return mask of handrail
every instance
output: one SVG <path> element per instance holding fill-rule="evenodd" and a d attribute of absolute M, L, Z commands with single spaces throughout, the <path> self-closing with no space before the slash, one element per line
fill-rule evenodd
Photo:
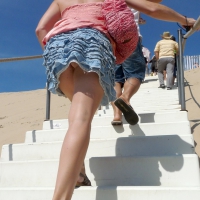
<path fill-rule="evenodd" d="M 178 82 L 178 88 L 179 102 L 181 105 L 181 111 L 188 111 L 186 110 L 185 95 L 185 90 L 184 86 L 185 86 L 184 80 L 184 76 L 183 59 L 183 54 L 185 46 L 186 40 L 188 38 L 193 34 L 194 34 L 196 30 L 200 28 L 200 15 L 199 17 L 192 28 L 184 35 L 182 34 L 182 30 L 179 29 L 178 32 L 179 51 L 178 60 L 177 72 Z"/>
<path fill-rule="evenodd" d="M 0 63 L 3 62 L 19 61 L 24 60 L 28 60 L 33 59 L 42 58 L 42 55 L 37 55 L 35 56 L 29 56 L 21 57 L 5 58 L 0 58 Z M 46 101 L 46 116 L 45 120 L 49 120 L 50 118 L 50 91 L 48 89 L 48 81 L 46 85 L 47 90 Z"/>
<path fill-rule="evenodd" d="M 20 57 L 6 58 L 0 58 L 0 62 L 8 62 L 13 61 L 28 60 L 33 59 L 42 58 L 42 55 L 35 55 L 37 56 L 32 56 Z"/>
<path fill-rule="evenodd" d="M 191 35 L 195 33 L 196 30 L 200 28 L 200 16 L 199 16 L 193 27 L 183 36 L 183 49 L 184 51 L 186 40 L 187 38 L 191 36 Z"/>
<path fill-rule="evenodd" d="M 178 31 L 178 35 L 179 49 L 179 54 L 178 58 L 179 56 L 178 69 L 178 81 L 179 95 L 179 99 L 180 97 L 179 101 L 181 105 L 181 111 L 186 111 L 185 96 L 184 81 L 184 77 L 183 60 L 183 43 L 182 30 L 179 29 Z"/>

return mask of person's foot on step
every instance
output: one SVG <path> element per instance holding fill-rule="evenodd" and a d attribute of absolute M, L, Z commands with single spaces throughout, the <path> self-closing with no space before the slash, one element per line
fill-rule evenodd
<path fill-rule="evenodd" d="M 157 88 L 160 88 L 165 89 L 165 85 L 163 84 L 159 84 L 161 85 Z"/>

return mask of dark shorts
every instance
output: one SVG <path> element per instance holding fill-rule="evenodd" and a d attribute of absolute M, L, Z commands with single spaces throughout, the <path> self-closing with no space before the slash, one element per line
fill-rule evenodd
<path fill-rule="evenodd" d="M 125 83 L 126 80 L 130 78 L 136 78 L 140 80 L 142 82 L 144 79 L 145 75 L 146 65 L 143 55 L 141 44 L 139 41 L 135 50 L 132 55 L 121 64 L 116 66 L 114 69 L 115 71 L 115 82 L 121 83 Z"/>
<path fill-rule="evenodd" d="M 175 77 L 176 79 L 177 75 L 177 67 L 176 64 L 174 68 L 173 77 Z"/>
<path fill-rule="evenodd" d="M 151 68 L 151 72 L 153 72 L 153 73 L 158 71 L 158 69 L 154 66 L 152 67 Z"/>

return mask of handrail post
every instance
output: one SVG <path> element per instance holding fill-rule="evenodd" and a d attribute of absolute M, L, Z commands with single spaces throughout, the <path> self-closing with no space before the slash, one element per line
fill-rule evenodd
<path fill-rule="evenodd" d="M 179 29 L 178 31 L 179 47 L 179 62 L 180 70 L 179 68 L 180 72 L 180 86 L 179 84 L 180 89 L 181 93 L 180 91 L 181 99 L 181 111 L 186 111 L 185 95 L 185 91 L 184 76 L 183 61 L 183 49 L 182 40 L 183 36 L 182 34 L 182 30 Z"/>
<path fill-rule="evenodd" d="M 180 84 L 181 86 L 180 81 L 180 70 L 179 59 L 179 55 L 176 55 L 177 70 L 177 84 L 178 90 L 179 104 L 181 104 L 181 95 Z"/>
<path fill-rule="evenodd" d="M 46 117 L 45 121 L 48 121 L 50 118 L 50 99 L 51 95 L 49 89 L 48 91 L 49 85 L 48 81 L 47 80 L 46 87 L 47 91 L 46 98 Z"/>

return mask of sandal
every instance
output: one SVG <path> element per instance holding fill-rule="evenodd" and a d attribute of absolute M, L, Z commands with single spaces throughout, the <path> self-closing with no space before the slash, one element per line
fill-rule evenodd
<path fill-rule="evenodd" d="M 133 109 L 131 105 L 128 105 L 125 101 L 120 98 L 118 98 L 114 103 L 123 114 L 126 120 L 130 125 L 134 125 L 138 123 L 139 120 L 138 116 Z"/>
<path fill-rule="evenodd" d="M 75 188 L 79 188 L 81 186 L 91 186 L 91 183 L 86 174 L 79 173 L 81 174 L 79 175 L 85 179 L 81 182 L 77 182 Z"/>

